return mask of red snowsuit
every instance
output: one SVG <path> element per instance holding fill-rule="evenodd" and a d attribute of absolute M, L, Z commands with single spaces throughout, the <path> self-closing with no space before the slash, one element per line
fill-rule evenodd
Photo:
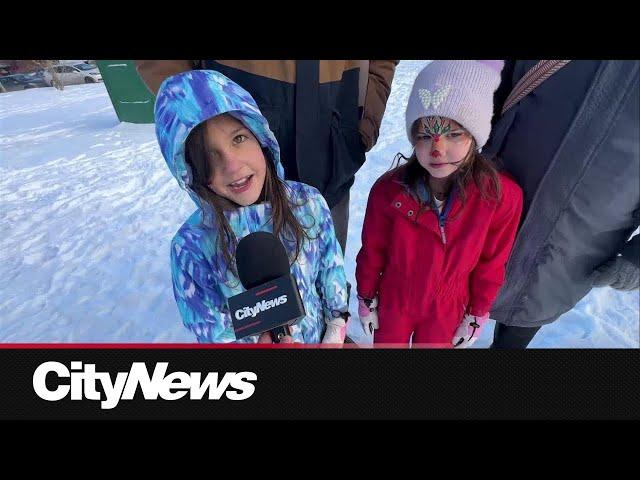
<path fill-rule="evenodd" d="M 357 256 L 356 277 L 358 294 L 365 298 L 379 297 L 378 311 L 379 327 L 374 336 L 375 343 L 408 343 L 413 332 L 413 344 L 436 344 L 449 347 L 455 331 L 465 313 L 478 316 L 488 313 L 504 281 L 505 269 L 513 244 L 522 211 L 522 191 L 516 183 L 504 174 L 500 174 L 502 196 L 500 202 L 481 198 L 480 191 L 472 180 L 465 188 L 466 203 L 463 209 L 459 195 L 453 195 L 449 207 L 445 206 L 440 219 L 434 210 L 425 207 L 418 216 L 419 204 L 399 182 L 403 167 L 383 175 L 377 180 L 370 193 L 362 233 L 362 246 Z"/>

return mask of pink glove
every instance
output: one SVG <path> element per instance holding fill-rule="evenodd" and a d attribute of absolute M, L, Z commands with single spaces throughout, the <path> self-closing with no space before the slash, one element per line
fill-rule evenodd
<path fill-rule="evenodd" d="M 359 296 L 358 297 L 358 315 L 363 326 L 365 333 L 373 334 L 373 330 L 379 328 L 377 311 L 378 301 L 377 296 L 370 300 L 371 299 L 365 299 Z"/>
<path fill-rule="evenodd" d="M 484 325 L 489 318 L 489 312 L 481 317 L 466 314 L 457 328 L 453 337 L 452 342 L 454 348 L 466 348 L 474 344 L 479 336 L 483 325 Z"/>

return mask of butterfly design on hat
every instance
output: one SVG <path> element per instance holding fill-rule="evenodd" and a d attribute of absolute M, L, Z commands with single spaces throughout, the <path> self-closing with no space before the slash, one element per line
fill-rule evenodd
<path fill-rule="evenodd" d="M 433 91 L 433 92 L 427 89 L 419 89 L 418 92 L 419 97 L 424 107 L 427 110 L 432 106 L 437 109 L 441 103 L 445 100 L 449 93 L 452 87 L 451 85 L 446 85 Z"/>

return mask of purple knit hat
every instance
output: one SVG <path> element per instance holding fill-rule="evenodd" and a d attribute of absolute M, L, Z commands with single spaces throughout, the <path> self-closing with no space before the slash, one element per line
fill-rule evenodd
<path fill-rule="evenodd" d="M 410 94 L 406 111 L 406 128 L 409 141 L 413 143 L 411 136 L 411 125 L 420 117 L 437 116 L 449 118 L 460 124 L 472 134 L 479 149 L 485 145 L 490 133 L 490 124 L 493 113 L 493 96 L 500 83 L 500 74 L 504 64 L 504 60 L 433 60 L 417 76 Z"/>

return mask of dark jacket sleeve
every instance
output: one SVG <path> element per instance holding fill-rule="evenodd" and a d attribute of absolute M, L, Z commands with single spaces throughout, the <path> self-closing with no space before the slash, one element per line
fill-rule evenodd
<path fill-rule="evenodd" d="M 366 151 L 369 151 L 375 144 L 378 138 L 380 125 L 383 117 L 389 95 L 391 90 L 391 86 L 398 60 L 370 60 L 368 81 L 364 107 L 363 117 L 360 122 L 360 131 Z"/>
<path fill-rule="evenodd" d="M 639 154 L 638 133 L 640 131 L 639 124 L 640 120 L 638 94 L 638 78 L 636 75 L 633 93 L 628 99 L 628 103 L 624 111 L 624 116 L 621 121 L 625 128 L 618 127 L 614 130 L 618 136 L 615 140 L 619 150 L 624 148 L 625 155 L 628 157 L 628 162 L 637 162 Z M 640 234 L 637 234 L 625 243 L 619 252 L 623 257 L 633 263 L 635 266 L 640 268 Z M 637 230 L 640 225 L 640 204 L 636 204 L 632 214 L 632 221 L 631 228 Z M 629 185 L 633 185 L 633 195 L 638 195 L 638 177 L 629 180 Z"/>
<path fill-rule="evenodd" d="M 620 253 L 626 259 L 633 263 L 635 266 L 640 268 L 640 234 L 636 234 L 625 244 Z M 634 220 L 635 226 L 637 229 L 640 224 L 640 207 L 634 211 Z"/>
<path fill-rule="evenodd" d="M 162 82 L 167 78 L 182 72 L 192 70 L 199 67 L 200 60 L 135 60 L 136 69 L 140 77 L 150 91 L 156 96 Z"/>

